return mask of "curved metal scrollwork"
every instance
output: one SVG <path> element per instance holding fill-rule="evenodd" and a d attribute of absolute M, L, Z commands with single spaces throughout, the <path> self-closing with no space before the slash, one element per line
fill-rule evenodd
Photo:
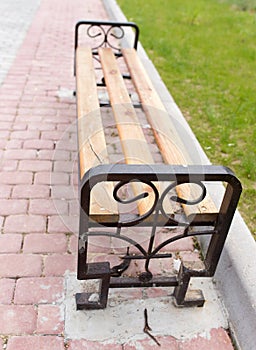
<path fill-rule="evenodd" d="M 140 181 L 136 179 L 132 180 L 126 181 L 120 181 L 115 187 L 113 192 L 113 196 L 116 201 L 121 204 L 128 204 L 136 202 L 149 196 L 149 192 L 144 192 L 132 198 L 128 199 L 123 199 L 119 197 L 118 192 L 122 187 L 128 184 L 133 182 L 135 183 L 137 182 L 142 183 L 148 186 L 152 189 L 154 196 L 154 200 L 152 205 L 147 212 L 133 220 L 129 220 L 121 222 L 119 223 L 123 226 L 133 226 L 138 224 L 143 221 L 151 215 L 155 210 L 158 204 L 159 198 L 159 193 L 155 185 L 151 182 L 144 181 Z"/>
<path fill-rule="evenodd" d="M 188 226 L 189 224 L 188 222 L 184 221 L 179 221 L 175 220 L 173 214 L 168 214 L 164 208 L 164 202 L 169 192 L 177 187 L 177 186 L 182 185 L 196 185 L 200 187 L 202 191 L 198 197 L 194 199 L 188 199 L 182 198 L 178 195 L 173 195 L 169 197 L 169 201 L 170 200 L 177 203 L 185 205 L 195 205 L 200 203 L 205 197 L 207 193 L 207 191 L 205 185 L 201 182 L 182 183 L 173 182 L 173 183 L 168 186 L 164 191 L 161 196 L 159 202 L 159 209 L 163 216 L 169 220 L 169 222 L 170 222 L 178 226 L 180 225 L 183 226 Z"/>
<path fill-rule="evenodd" d="M 102 37 L 102 38 L 96 46 L 92 47 L 93 50 L 96 50 L 101 47 L 109 47 L 119 52 L 120 50 L 120 46 L 118 46 L 118 43 L 115 43 L 115 40 L 119 40 L 123 38 L 125 34 L 124 29 L 120 26 L 116 25 L 112 25 L 112 26 L 106 28 L 99 24 L 93 24 L 88 27 L 87 32 L 88 37 L 94 39 L 98 37 Z"/>

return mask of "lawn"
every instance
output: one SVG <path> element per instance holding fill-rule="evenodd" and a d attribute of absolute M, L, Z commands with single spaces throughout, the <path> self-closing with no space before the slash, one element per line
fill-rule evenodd
<path fill-rule="evenodd" d="M 212 163 L 226 165 L 233 169 L 242 182 L 244 188 L 239 207 L 241 213 L 252 233 L 256 239 L 256 213 L 255 206 L 256 184 L 256 172 L 255 168 L 256 158 L 256 88 L 255 77 L 256 43 L 256 0 L 250 0 L 147 0 L 117 0 L 128 19 L 137 23 L 141 30 L 140 40 L 159 72 L 166 85 L 186 118 Z"/>

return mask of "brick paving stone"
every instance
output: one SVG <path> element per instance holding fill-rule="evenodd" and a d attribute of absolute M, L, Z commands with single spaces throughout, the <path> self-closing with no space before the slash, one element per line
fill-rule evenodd
<path fill-rule="evenodd" d="M 14 277 L 12 278 L 19 277 L 40 276 L 42 269 L 42 259 L 39 255 L 17 254 L 2 254 L 0 257 L 0 277 Z"/>
<path fill-rule="evenodd" d="M 65 186 L 59 185 L 61 186 L 52 186 L 52 197 L 58 199 L 59 199 L 63 198 L 67 200 L 68 199 L 76 199 L 78 196 L 78 191 L 71 186 Z"/>
<path fill-rule="evenodd" d="M 36 150 L 32 150 L 14 149 L 10 149 L 5 151 L 4 156 L 5 158 L 17 160 L 28 159 L 35 159 L 37 155 Z"/>
<path fill-rule="evenodd" d="M 0 183 L 3 184 L 9 184 L 13 185 L 20 184 L 32 184 L 33 174 L 32 172 L 23 172 L 25 173 L 18 172 L 14 171 L 16 172 L 0 172 Z"/>
<path fill-rule="evenodd" d="M 45 171 L 51 171 L 52 167 L 52 163 L 48 160 L 21 160 L 19 163 L 19 170 L 22 171 L 30 171 L 34 172 Z"/>
<path fill-rule="evenodd" d="M 12 194 L 12 198 L 26 198 L 30 199 L 35 198 L 49 198 L 50 196 L 50 190 L 49 186 L 45 185 L 16 185 L 13 189 Z"/>
<path fill-rule="evenodd" d="M 37 172 L 35 175 L 35 184 L 39 184 L 56 185 L 68 185 L 69 183 L 69 176 L 67 173 L 61 172 Z"/>
<path fill-rule="evenodd" d="M 38 309 L 37 329 L 36 332 L 38 334 L 51 335 L 55 334 L 59 334 L 63 333 L 64 329 L 64 311 L 62 307 L 61 306 L 53 305 L 40 305 L 39 304 Z"/>
<path fill-rule="evenodd" d="M 17 335 L 20 334 L 31 334 L 35 331 L 36 327 L 37 314 L 35 308 L 31 305 L 23 306 L 25 305 L 0 305 L 0 334 L 6 335 L 11 334 Z"/>
<path fill-rule="evenodd" d="M 41 134 L 41 139 L 52 140 L 57 141 L 61 139 L 68 139 L 69 137 L 68 133 L 63 133 L 62 131 L 58 131 L 56 130 L 54 131 L 43 131 Z"/>
<path fill-rule="evenodd" d="M 218 329 L 212 329 L 210 335 L 205 337 L 199 336 L 187 341 L 182 342 L 181 341 L 179 350 L 205 350 L 203 349 L 212 350 L 234 350 L 230 339 L 227 333 L 224 329 L 220 328 Z"/>
<path fill-rule="evenodd" d="M 79 215 L 80 205 L 78 198 L 77 199 L 78 193 L 78 189 L 73 186 L 72 187 L 73 191 L 76 199 L 73 200 L 69 200 L 68 207 L 70 208 L 68 209 L 69 215 L 73 216 L 77 215 L 75 216 Z M 77 193 L 77 197 L 76 195 Z"/>
<path fill-rule="evenodd" d="M 12 188 L 12 186 L 6 185 L 0 185 L 0 198 L 6 198 L 6 199 L 10 197 L 11 192 Z"/>
<path fill-rule="evenodd" d="M 78 183 L 78 175 L 74 173 L 70 174 L 70 185 L 71 183 L 74 187 L 76 185 L 77 187 Z"/>
<path fill-rule="evenodd" d="M 16 131 L 21 130 L 19 131 L 24 130 L 22 131 L 27 130 L 28 125 L 26 124 L 28 123 L 23 123 L 21 122 L 19 123 L 15 123 L 12 127 L 12 129 Z"/>
<path fill-rule="evenodd" d="M 40 134 L 39 131 L 35 130 L 25 130 L 21 131 L 13 131 L 11 134 L 10 138 L 13 139 L 22 139 L 24 140 L 35 139 L 39 138 Z"/>
<path fill-rule="evenodd" d="M 65 150 L 60 151 L 50 150 L 42 150 L 37 153 L 38 159 L 51 160 L 69 160 L 70 158 L 70 152 L 68 151 L 63 151 Z"/>
<path fill-rule="evenodd" d="M 161 346 L 162 347 L 159 346 L 149 337 L 146 339 L 138 341 L 133 341 L 123 346 L 123 350 L 138 350 L 136 349 L 150 350 L 159 348 L 163 350 L 180 350 L 178 341 L 174 338 L 170 336 L 163 337 L 157 336 L 155 335 L 156 340 L 158 341 Z M 152 330 L 151 334 L 154 335 L 154 333 Z M 199 348 L 196 350 L 204 350 Z M 187 350 L 189 349 L 190 350 L 190 348 L 186 348 Z"/>
<path fill-rule="evenodd" d="M 37 139 L 33 140 L 26 140 L 23 147 L 26 149 L 35 149 L 39 150 L 46 149 L 53 149 L 54 147 L 54 142 L 51 140 L 40 140 Z"/>
<path fill-rule="evenodd" d="M 34 235 L 29 234 L 24 238 L 23 251 L 25 253 L 65 253 L 67 250 L 67 239 L 66 235 L 62 234 L 32 234 Z"/>
<path fill-rule="evenodd" d="M 65 350 L 63 338 L 62 337 L 54 336 L 19 336 L 21 337 L 16 336 L 15 337 L 11 337 L 8 342 L 8 344 L 6 350 Z"/>
<path fill-rule="evenodd" d="M 44 233 L 46 230 L 46 217 L 41 215 L 11 215 L 13 216 L 8 216 L 5 221 L 4 228 L 4 232 L 9 233 Z"/>
<path fill-rule="evenodd" d="M 2 278 L 1 280 L 0 278 L 0 304 L 11 304 L 14 294 L 15 284 L 15 280 L 13 279 Z"/>
<path fill-rule="evenodd" d="M 63 200 L 53 199 L 31 199 L 30 202 L 29 209 L 29 213 L 33 214 L 42 215 L 57 215 L 55 214 L 62 215 L 67 215 L 68 213 L 68 204 L 67 202 Z"/>
<path fill-rule="evenodd" d="M 42 131 L 46 130 L 47 131 L 51 130 L 55 130 L 55 125 L 52 123 L 40 123 L 32 121 L 28 124 L 28 129 L 31 130 L 37 130 Z M 33 104 L 37 102 L 35 101 L 31 102 L 33 103 Z M 47 105 L 49 102 L 48 100 Z"/>
<path fill-rule="evenodd" d="M 60 254 L 54 254 L 46 257 L 45 260 L 44 267 L 44 271 L 43 271 L 45 276 L 63 276 L 67 271 L 71 272 L 75 272 L 76 271 L 76 267 L 77 259 L 75 255 L 67 254 L 66 255 Z"/>
<path fill-rule="evenodd" d="M 173 251 L 192 251 L 194 250 L 193 241 L 191 237 L 187 237 L 176 241 L 171 244 L 167 245 L 168 246 L 163 247 L 161 251 L 163 252 L 168 251 L 166 252 Z M 175 237 L 175 236 L 179 234 L 179 233 L 171 231 L 169 233 L 167 229 L 166 232 L 158 232 L 156 236 L 156 245 L 157 245 L 169 238 Z"/>
<path fill-rule="evenodd" d="M 0 149 L 2 149 L 2 150 L 6 148 L 7 142 L 7 140 L 0 140 Z"/>
<path fill-rule="evenodd" d="M 49 217 L 48 224 L 48 232 L 53 233 L 58 233 L 78 232 L 79 221 L 79 217 L 77 216 L 66 216 L 62 215 L 61 217 L 57 215 L 54 215 Z"/>
<path fill-rule="evenodd" d="M 23 145 L 24 142 L 20 140 L 8 140 L 6 143 L 5 149 L 7 150 L 10 149 L 14 149 L 14 150 L 18 149 L 22 149 Z"/>
<path fill-rule="evenodd" d="M 103 350 L 101 349 L 108 350 L 121 350 L 123 349 L 122 345 L 113 343 L 103 343 L 95 342 L 87 340 L 71 340 L 68 344 L 68 349 L 71 350 Z"/>
<path fill-rule="evenodd" d="M 17 253 L 20 251 L 23 239 L 22 235 L 20 234 L 0 234 L 0 253 Z"/>
<path fill-rule="evenodd" d="M 27 200 L 15 199 L 1 199 L 0 202 L 0 215 L 4 216 L 11 215 L 24 214 L 27 212 L 28 202 Z"/>
<path fill-rule="evenodd" d="M 57 277 L 34 277 L 30 278 L 21 278 L 17 281 L 14 299 L 14 304 L 39 304 L 60 303 L 63 301 L 64 293 L 64 287 L 63 278 Z"/>
<path fill-rule="evenodd" d="M 4 121 L 0 121 L 0 130 L 10 130 L 12 126 L 12 123 L 10 122 Z"/>
<path fill-rule="evenodd" d="M 3 158 L 1 162 L 1 171 L 6 172 L 13 172 L 17 170 L 18 165 L 18 161 L 14 160 L 5 159 Z"/>
<path fill-rule="evenodd" d="M 77 165 L 72 161 L 55 161 L 54 164 L 54 171 L 59 172 L 65 172 L 70 173 L 77 172 Z"/>

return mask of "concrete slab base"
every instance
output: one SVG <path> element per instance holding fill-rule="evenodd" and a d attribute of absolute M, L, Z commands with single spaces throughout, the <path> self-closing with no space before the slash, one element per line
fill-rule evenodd
<path fill-rule="evenodd" d="M 172 288 L 152 288 L 152 293 L 138 289 L 111 289 L 109 295 L 108 305 L 106 309 L 102 310 L 91 310 L 77 311 L 75 303 L 75 293 L 85 291 L 87 282 L 77 280 L 75 275 L 71 274 L 65 277 L 66 284 L 65 315 L 65 335 L 67 339 L 84 339 L 92 341 L 106 342 L 115 339 L 120 344 L 125 343 L 131 340 L 139 340 L 148 337 L 143 331 L 145 321 L 144 318 L 144 308 L 148 310 L 149 323 L 155 336 L 171 336 L 179 340 L 186 340 L 195 337 L 199 334 L 206 338 L 210 337 L 210 333 L 213 328 L 227 328 L 228 326 L 224 312 L 213 283 L 210 279 L 194 279 L 191 284 L 192 289 L 202 288 L 206 299 L 204 308 L 176 308 L 171 297 L 172 292 Z M 137 298 L 140 291 L 142 291 L 142 298 Z M 91 280 L 88 288 L 92 288 Z"/>

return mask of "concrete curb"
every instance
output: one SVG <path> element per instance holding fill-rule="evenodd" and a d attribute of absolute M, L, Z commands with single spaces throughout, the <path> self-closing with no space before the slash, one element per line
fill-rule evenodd
<path fill-rule="evenodd" d="M 228 315 L 230 327 L 234 341 L 236 342 L 238 348 L 245 350 L 250 350 L 255 346 L 256 340 L 255 330 L 256 328 L 256 302 L 255 298 L 256 292 L 256 243 L 238 211 L 234 218 L 217 271 L 214 278 Z M 141 45 L 139 45 L 138 50 L 140 56 L 166 108 L 173 119 L 174 124 L 178 125 L 186 137 L 182 137 L 186 144 L 188 149 L 194 151 L 188 155 L 194 163 L 205 164 L 209 164 L 210 162 L 194 135 L 178 107 L 162 81 L 158 73 Z M 128 21 L 114 0 L 102 0 L 105 7 L 111 20 Z M 215 190 L 212 196 L 218 199 L 219 193 Z"/>

